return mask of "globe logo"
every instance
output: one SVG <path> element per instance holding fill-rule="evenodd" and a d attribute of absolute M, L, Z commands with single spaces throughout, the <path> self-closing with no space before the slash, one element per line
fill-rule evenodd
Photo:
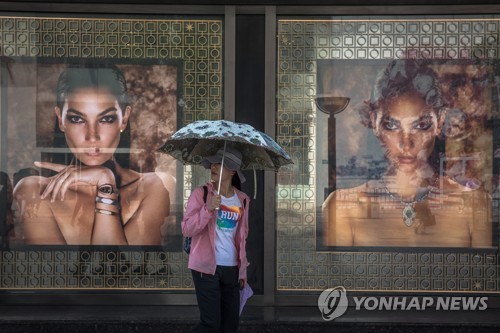
<path fill-rule="evenodd" d="M 348 302 L 347 295 L 345 288 L 341 286 L 336 287 L 327 289 L 322 292 L 318 298 L 318 307 L 325 321 L 330 321 L 343 315 L 346 311 L 348 306 Z"/>

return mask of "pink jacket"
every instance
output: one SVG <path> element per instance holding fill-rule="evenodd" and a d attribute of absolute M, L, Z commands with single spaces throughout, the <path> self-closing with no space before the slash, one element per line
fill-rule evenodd
<path fill-rule="evenodd" d="M 188 201 L 186 210 L 182 222 L 182 232 L 185 237 L 192 237 L 191 247 L 188 264 L 188 268 L 204 273 L 214 275 L 216 270 L 215 251 L 215 237 L 216 213 L 208 210 L 203 200 L 204 191 L 202 186 L 195 188 Z M 249 197 L 244 193 L 236 189 L 235 190 L 241 203 L 242 211 L 241 219 L 238 223 L 235 242 L 238 254 L 239 279 L 247 279 L 247 267 L 249 264 L 246 255 L 246 241 L 248 234 L 248 217 Z M 208 191 L 206 202 L 209 202 L 211 198 L 216 192 L 211 182 L 206 184 Z M 244 207 L 244 199 L 246 199 L 246 207 Z"/>

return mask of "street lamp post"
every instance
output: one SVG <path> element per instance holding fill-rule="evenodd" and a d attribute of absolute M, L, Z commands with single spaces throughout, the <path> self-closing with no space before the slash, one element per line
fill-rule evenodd
<path fill-rule="evenodd" d="M 335 115 L 343 111 L 348 105 L 350 101 L 350 97 L 342 97 L 323 94 L 316 96 L 315 101 L 317 108 L 322 112 L 329 115 L 328 120 L 328 188 L 325 194 L 325 198 L 336 189 L 336 122 Z"/>

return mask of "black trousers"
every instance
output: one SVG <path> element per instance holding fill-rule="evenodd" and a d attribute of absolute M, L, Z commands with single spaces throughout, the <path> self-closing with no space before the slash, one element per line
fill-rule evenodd
<path fill-rule="evenodd" d="M 195 326 L 192 332 L 232 333 L 237 331 L 239 324 L 239 271 L 237 266 L 217 266 L 215 274 L 211 275 L 192 270 L 192 273 L 200 315 L 200 320 L 199 324 Z"/>

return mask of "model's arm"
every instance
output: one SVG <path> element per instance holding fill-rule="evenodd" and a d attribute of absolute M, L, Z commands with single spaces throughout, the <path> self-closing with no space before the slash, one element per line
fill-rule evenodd
<path fill-rule="evenodd" d="M 97 185 L 96 200 L 94 212 L 94 226 L 92 231 L 91 244 L 96 245 L 127 245 L 128 243 L 123 227 L 120 208 L 120 200 L 115 183 L 110 182 Z"/>
<path fill-rule="evenodd" d="M 47 162 L 36 162 L 35 165 L 44 168 L 58 172 L 58 174 L 50 178 L 48 183 L 41 195 L 41 199 L 53 201 L 58 200 L 64 200 L 68 190 L 74 190 L 78 192 L 78 186 L 83 185 L 86 187 L 91 186 L 95 188 L 95 203 L 93 211 L 85 212 L 94 215 L 94 223 L 91 240 L 91 244 L 100 245 L 127 245 L 127 239 L 124 231 L 120 212 L 115 178 L 113 172 L 108 168 L 101 166 L 95 166 L 91 167 L 78 165 L 64 165 Z M 111 188 L 111 191 L 104 191 L 103 188 Z"/>
<path fill-rule="evenodd" d="M 19 219 L 24 239 L 27 244 L 41 244 L 64 245 L 66 242 L 54 216 L 49 201 L 41 199 L 40 194 L 46 182 L 46 178 L 37 176 L 31 176 L 23 179 L 17 184 L 14 190 L 14 196 L 15 206 L 18 211 L 15 215 Z"/>
<path fill-rule="evenodd" d="M 142 245 L 161 245 L 162 241 L 161 229 L 170 213 L 170 199 L 168 190 L 157 174 L 153 173 L 142 174 L 139 186 L 142 190 L 144 194 L 139 206 L 136 211 L 126 223 L 124 227 L 129 244 Z M 126 204 L 122 199 L 122 203 Z"/>
<path fill-rule="evenodd" d="M 325 201 L 322 206 L 323 231 L 324 235 L 324 241 L 326 246 L 354 246 L 354 237 L 351 225 L 349 222 L 349 212 L 345 210 L 349 208 L 341 208 L 337 206 L 343 201 L 338 198 L 338 190 L 330 194 Z"/>
<path fill-rule="evenodd" d="M 492 235 L 491 212 L 491 200 L 485 191 L 477 190 L 472 193 L 473 200 L 470 201 L 474 207 L 472 207 L 472 218 L 470 223 L 471 235 L 471 247 L 492 247 Z"/>

